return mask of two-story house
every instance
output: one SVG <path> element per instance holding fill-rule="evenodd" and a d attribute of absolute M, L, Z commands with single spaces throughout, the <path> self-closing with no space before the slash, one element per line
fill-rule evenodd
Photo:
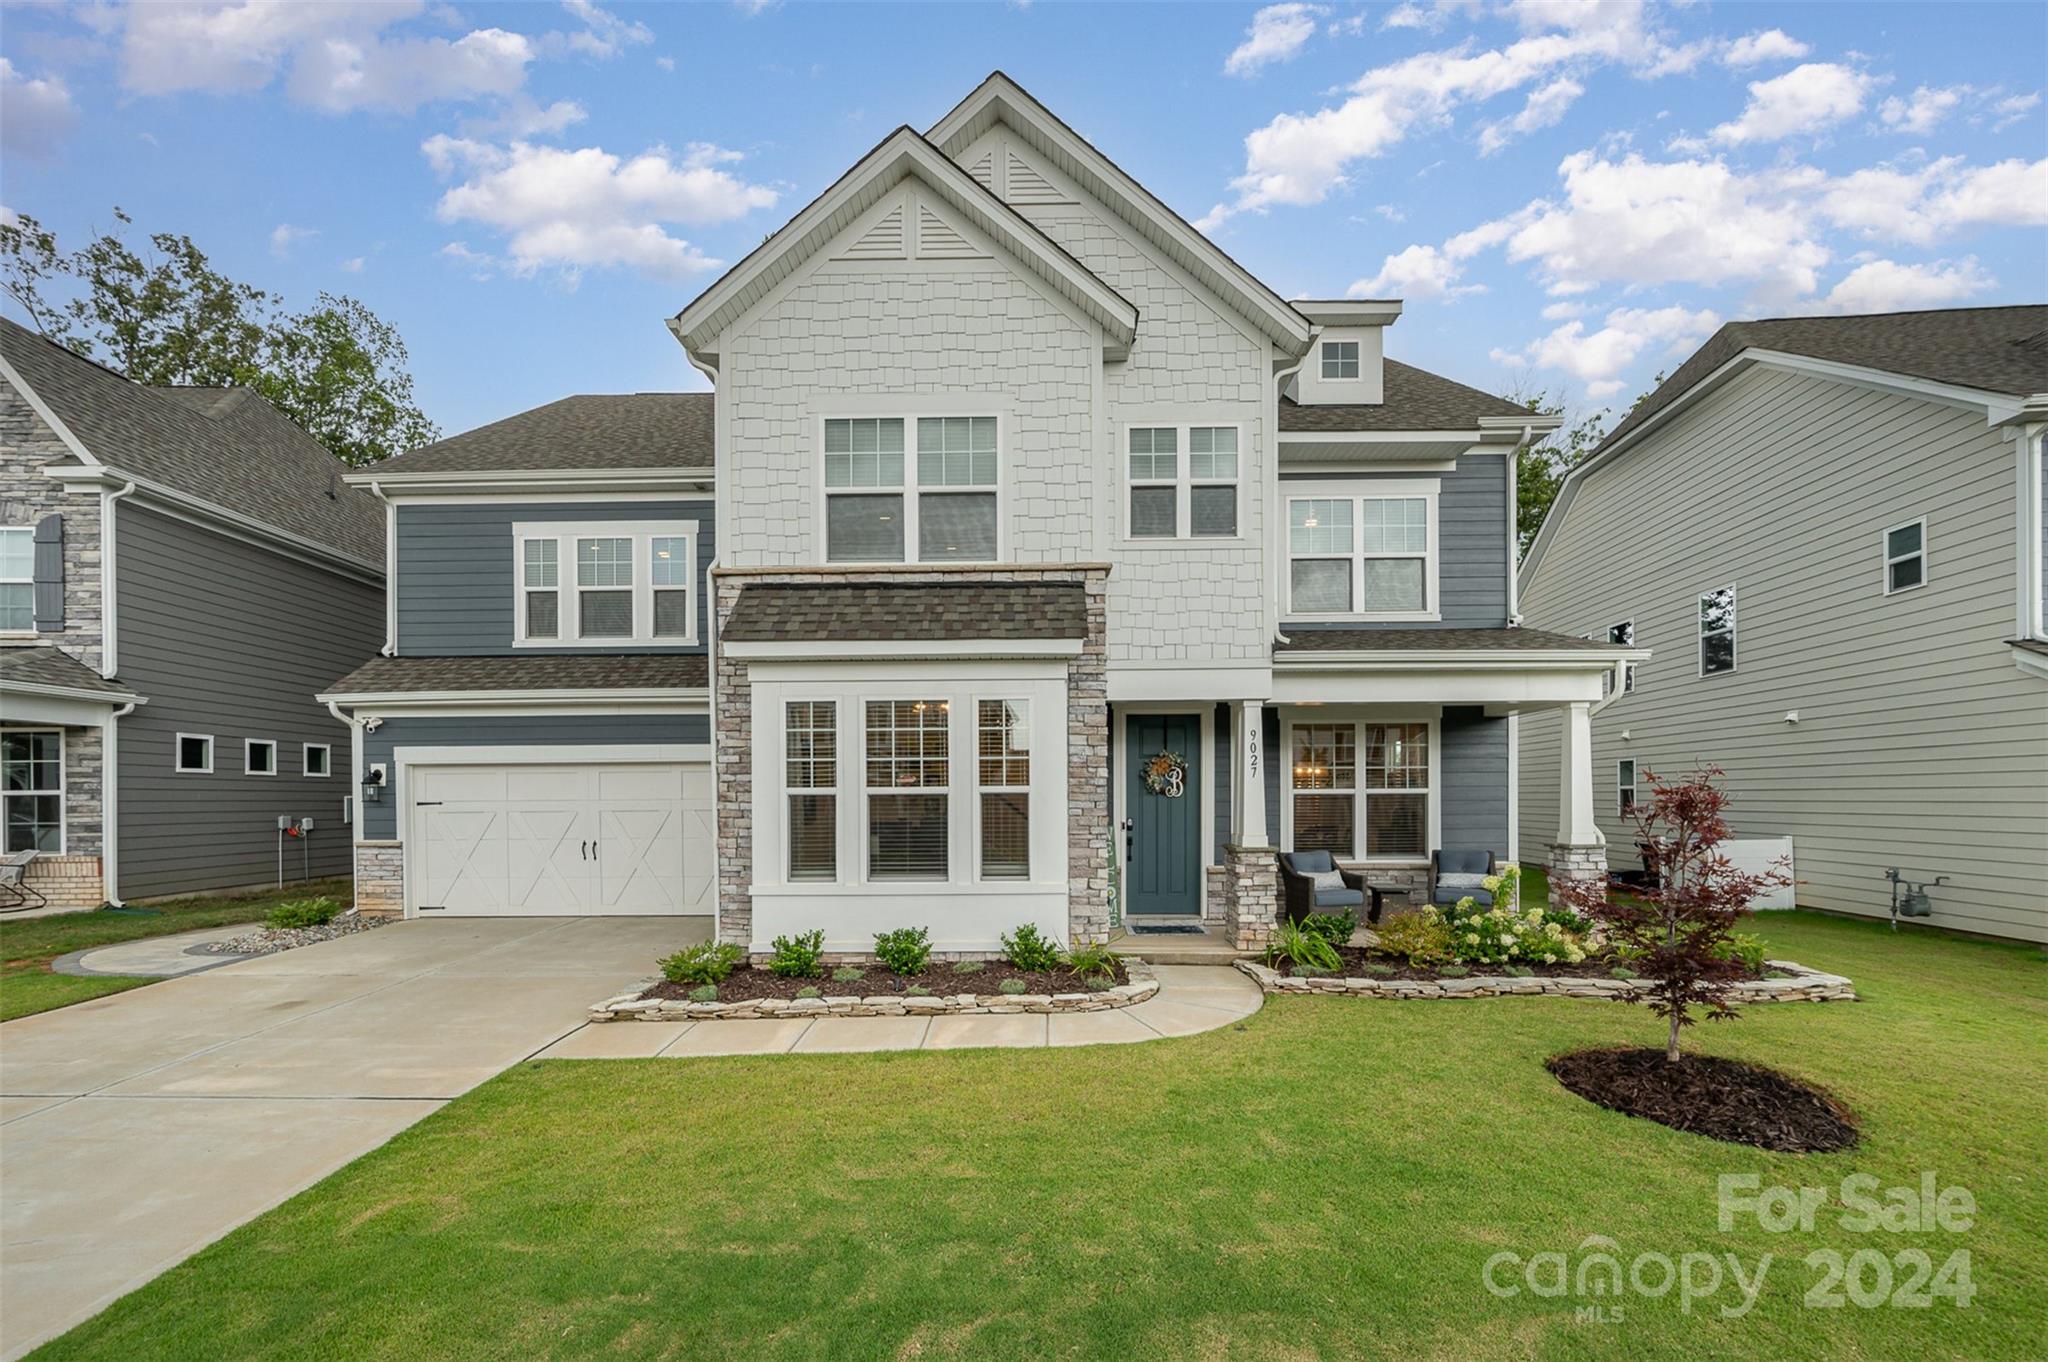
<path fill-rule="evenodd" d="M 1244 946 L 1264 940 L 1275 921 L 1275 848 L 1326 848 L 1389 887 L 1413 889 L 1442 845 L 1517 855 L 1514 726 L 1523 712 L 1562 707 L 1574 735 L 1541 799 L 1560 809 L 1554 859 L 1572 874 L 1604 864 L 1592 814 L 1588 711 L 1636 649 L 1515 628 L 1513 450 L 1555 425 L 1514 404 L 1384 357 L 1397 301 L 1287 302 L 1006 77 L 996 73 L 925 134 L 900 127 L 673 319 L 670 328 L 717 394 L 568 399 L 355 475 L 393 505 L 391 653 L 332 689 L 356 722 L 368 780 L 358 872 L 406 913 L 642 911 L 612 890 L 645 873 L 651 911 L 716 912 L 718 936 L 762 950 L 776 935 L 822 928 L 832 950 L 861 951 L 881 929 L 927 925 L 939 951 L 978 953 L 1027 920 L 1065 938 L 1102 938 L 1119 922 L 1219 923 Z M 614 806 L 636 811 L 635 832 L 608 823 Z"/>
<path fill-rule="evenodd" d="M 1892 912 L 1894 868 L 1909 883 L 1931 882 L 1932 925 L 2048 942 L 2048 542 L 2043 434 L 2048 427 L 2048 305 L 1730 322 L 1653 391 L 1566 480 L 1522 570 L 1524 609 L 1541 627 L 1649 646 L 1657 657 L 1632 673 L 1595 722 L 1597 817 L 1623 866 L 1636 864 L 1631 809 L 1647 795 L 1646 774 L 1676 775 L 1705 762 L 1725 769 L 1731 828 L 1770 856 L 1789 838 L 1801 905 L 1880 918 Z M 1542 718 L 1523 734 L 1525 773 L 1541 771 L 1557 752 L 1556 720 Z"/>
<path fill-rule="evenodd" d="M 27 856 L 25 905 L 76 908 L 350 872 L 346 731 L 312 696 L 323 683 L 374 645 L 380 633 L 384 514 L 373 498 L 342 483 L 343 464 L 258 395 L 245 389 L 143 386 L 0 318 L 0 795 L 6 854 Z"/>

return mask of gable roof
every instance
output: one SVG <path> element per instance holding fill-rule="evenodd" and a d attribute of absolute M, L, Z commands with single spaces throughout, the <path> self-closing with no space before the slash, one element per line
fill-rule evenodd
<path fill-rule="evenodd" d="M 0 358 L 83 449 L 85 460 L 325 548 L 383 571 L 385 515 L 375 499 L 341 482 L 347 467 L 257 393 L 243 388 L 153 387 L 134 382 L 7 318 L 0 318 Z"/>
<path fill-rule="evenodd" d="M 403 475 L 503 471 L 553 472 L 583 470 L 695 470 L 710 473 L 714 459 L 714 394 L 705 392 L 573 395 L 430 444 L 352 474 L 357 482 Z"/>
<path fill-rule="evenodd" d="M 2048 392 L 2048 305 L 2010 306 L 1841 316 L 1762 319 L 1727 323 L 1610 431 L 1595 453 L 1622 442 L 1661 411 L 1747 349 L 1798 355 L 1981 391 L 2022 397 Z"/>
<path fill-rule="evenodd" d="M 1272 341 L 1294 354 L 1306 353 L 1313 327 L 1308 319 L 1005 74 L 997 69 L 925 134 L 948 158 L 956 155 L 997 121 L 1003 123 L 1076 182 L 1115 211 L 1156 247 L 1220 296 L 1238 300 L 1242 312 Z"/>
<path fill-rule="evenodd" d="M 0 687 L 18 687 L 33 691 L 68 691 L 103 697 L 109 702 L 138 701 L 141 697 L 116 680 L 106 678 L 54 645 L 39 643 L 0 645 Z"/>
<path fill-rule="evenodd" d="M 1482 418 L 1536 418 L 1519 404 L 1411 365 L 1388 359 L 1384 360 L 1382 404 L 1302 404 L 1283 394 L 1278 405 L 1278 422 L 1281 432 L 1334 433 L 1358 431 L 1475 430 Z"/>
<path fill-rule="evenodd" d="M 684 308 L 670 323 L 671 329 L 693 354 L 715 363 L 712 346 L 721 332 L 907 176 L 915 176 L 944 202 L 997 241 L 1034 274 L 1106 331 L 1113 348 L 1127 349 L 1136 336 L 1137 308 L 907 125 L 897 128 L 827 189 Z"/>

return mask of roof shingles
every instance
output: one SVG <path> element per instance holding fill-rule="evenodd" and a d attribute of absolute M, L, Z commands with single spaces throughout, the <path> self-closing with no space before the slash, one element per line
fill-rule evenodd
<path fill-rule="evenodd" d="M 512 471 L 649 470 L 711 470 L 714 450 L 713 395 L 709 391 L 570 396 L 417 449 L 377 465 L 379 473 L 399 474 Z"/>
<path fill-rule="evenodd" d="M 133 698 L 134 693 L 117 681 L 108 679 L 56 647 L 38 644 L 0 646 L 0 684 L 58 688 L 104 695 L 111 701 Z"/>
<path fill-rule="evenodd" d="M 706 689 L 708 665 L 703 654 L 618 654 L 597 656 L 540 654 L 527 656 L 403 657 L 375 658 L 326 688 L 326 694 L 359 695 L 574 690 Z"/>
<path fill-rule="evenodd" d="M 1325 404 L 1303 405 L 1283 396 L 1279 404 L 1279 425 L 1282 433 L 1433 430 L 1474 430 L 1482 417 L 1514 417 L 1531 415 L 1527 409 L 1510 401 L 1389 358 L 1384 361 L 1382 404 Z"/>
<path fill-rule="evenodd" d="M 914 583 L 752 584 L 743 588 L 720 637 L 727 642 L 950 641 L 1080 639 L 1087 633 L 1085 591 L 1078 583 Z"/>

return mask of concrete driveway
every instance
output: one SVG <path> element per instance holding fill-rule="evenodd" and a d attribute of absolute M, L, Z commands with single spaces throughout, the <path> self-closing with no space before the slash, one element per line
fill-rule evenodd
<path fill-rule="evenodd" d="M 462 1093 L 578 1029 L 590 1004 L 653 972 L 655 958 L 708 935 L 710 918 L 441 920 L 408 922 L 155 985 L 0 1026 L 0 1357 L 12 1358 L 77 1323 L 245 1221 L 305 1188 Z"/>

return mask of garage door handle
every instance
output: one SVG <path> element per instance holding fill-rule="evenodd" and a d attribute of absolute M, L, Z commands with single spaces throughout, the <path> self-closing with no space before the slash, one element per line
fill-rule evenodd
<path fill-rule="evenodd" d="M 581 843 L 581 858 L 585 860 L 589 860 L 590 848 L 589 842 L 587 840 Z"/>

